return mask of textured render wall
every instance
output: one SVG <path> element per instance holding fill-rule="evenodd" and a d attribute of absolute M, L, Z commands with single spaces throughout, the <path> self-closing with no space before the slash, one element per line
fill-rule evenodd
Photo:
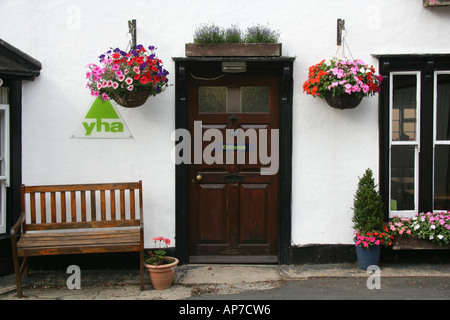
<path fill-rule="evenodd" d="M 324 102 L 302 93 L 302 85 L 306 78 L 308 67 L 336 53 L 336 19 L 345 19 L 346 38 L 353 56 L 376 66 L 378 62 L 370 55 L 376 53 L 450 53 L 450 7 L 423 9 L 421 0 L 370 1 L 350 0 L 295 1 L 239 0 L 172 0 L 166 3 L 158 1 L 96 1 L 18 0 L 2 2 L 2 18 L 0 22 L 1 38 L 41 61 L 43 66 L 41 74 L 36 80 L 23 85 L 23 183 L 28 184 L 73 183 L 143 180 L 146 246 L 152 245 L 151 237 L 160 235 L 175 238 L 174 167 L 170 160 L 172 145 L 170 138 L 174 125 L 174 86 L 147 102 L 145 106 L 132 110 L 118 108 L 133 135 L 134 140 L 89 140 L 71 139 L 70 135 L 92 100 L 85 86 L 85 66 L 110 47 L 126 48 L 129 40 L 127 20 L 137 19 L 137 43 L 156 46 L 158 54 L 171 74 L 170 81 L 174 84 L 174 64 L 171 57 L 184 56 L 184 43 L 191 42 L 196 25 L 210 21 L 223 26 L 237 24 L 243 29 L 256 23 L 269 24 L 280 31 L 284 55 L 295 56 L 294 73 L 294 96 L 292 242 L 296 245 L 316 243 L 352 243 L 351 208 L 358 178 L 368 166 L 378 175 L 378 136 L 377 97 L 365 99 L 357 109 L 343 111 L 331 109 Z"/>

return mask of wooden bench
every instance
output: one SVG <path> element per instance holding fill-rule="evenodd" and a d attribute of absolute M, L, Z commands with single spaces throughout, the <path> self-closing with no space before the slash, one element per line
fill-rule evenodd
<path fill-rule="evenodd" d="M 129 183 L 114 183 L 92 184 L 33 186 L 22 186 L 22 211 L 20 217 L 11 230 L 11 240 L 18 297 L 22 297 L 22 274 L 28 275 L 28 257 L 33 256 L 94 253 L 125 252 L 140 252 L 140 290 L 144 289 L 144 262 L 143 215 L 142 181 Z M 19 258 L 23 258 L 20 265 Z"/>

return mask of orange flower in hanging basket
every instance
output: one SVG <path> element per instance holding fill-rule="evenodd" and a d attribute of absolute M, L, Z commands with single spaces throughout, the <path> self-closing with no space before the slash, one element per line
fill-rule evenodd
<path fill-rule="evenodd" d="M 355 108 L 361 101 L 363 97 L 374 95 L 380 91 L 380 85 L 383 77 L 375 74 L 375 70 L 373 66 L 369 66 L 359 59 L 351 60 L 334 58 L 325 60 L 309 68 L 308 78 L 303 85 L 303 91 L 315 97 L 324 98 L 329 105 L 335 108 L 342 109 Z"/>

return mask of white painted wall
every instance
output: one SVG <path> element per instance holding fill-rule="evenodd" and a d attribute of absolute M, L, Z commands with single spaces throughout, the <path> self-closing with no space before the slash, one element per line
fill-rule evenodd
<path fill-rule="evenodd" d="M 119 109 L 134 136 L 133 140 L 73 140 L 69 136 L 93 99 L 85 87 L 85 66 L 110 47 L 126 49 L 129 40 L 127 20 L 137 19 L 137 43 L 156 46 L 158 55 L 171 75 L 169 79 L 174 83 L 174 64 L 171 58 L 184 56 L 184 43 L 191 42 L 196 25 L 206 22 L 214 22 L 222 27 L 237 24 L 243 29 L 256 23 L 269 24 L 280 31 L 284 55 L 295 56 L 294 73 L 294 115 L 292 241 L 294 245 L 341 243 L 352 243 L 351 206 L 358 179 L 369 166 L 378 175 L 378 136 L 377 97 L 367 98 L 355 110 L 333 110 L 320 100 L 302 93 L 302 84 L 306 80 L 308 67 L 336 53 L 336 19 L 345 19 L 346 38 L 353 56 L 376 66 L 378 61 L 370 56 L 376 53 L 450 53 L 450 7 L 422 8 L 422 0 L 323 0 L 319 1 L 227 0 L 116 1 L 1 0 L 0 37 L 40 61 L 43 67 L 39 78 L 23 85 L 23 182 L 27 184 L 76 183 L 143 180 L 146 246 L 152 246 L 151 238 L 159 235 L 173 239 L 175 234 L 174 166 L 170 160 L 172 145 L 170 138 L 174 125 L 175 90 L 173 86 L 138 109 Z"/>

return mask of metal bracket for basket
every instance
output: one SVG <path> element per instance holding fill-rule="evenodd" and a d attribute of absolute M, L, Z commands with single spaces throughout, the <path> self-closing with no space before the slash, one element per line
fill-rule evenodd
<path fill-rule="evenodd" d="M 137 43 L 136 34 L 136 21 L 134 18 L 133 20 L 129 20 L 128 23 L 129 33 L 131 34 L 132 40 L 132 49 L 135 50 L 136 48 Z"/>

